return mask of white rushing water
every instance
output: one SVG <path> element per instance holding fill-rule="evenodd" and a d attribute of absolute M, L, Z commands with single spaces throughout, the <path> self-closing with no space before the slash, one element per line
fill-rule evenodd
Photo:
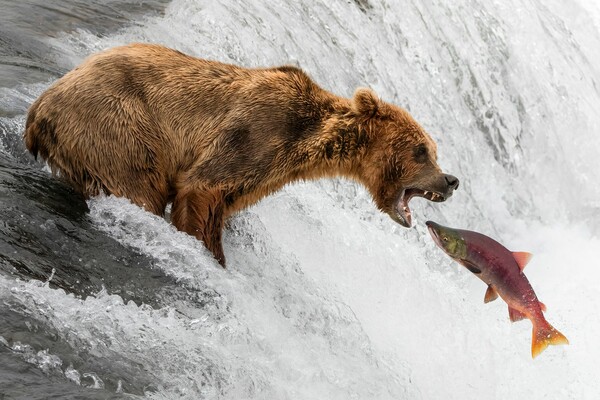
<path fill-rule="evenodd" d="M 408 108 L 438 143 L 440 165 L 462 181 L 453 199 L 439 205 L 413 199 L 414 228 L 406 230 L 378 212 L 364 189 L 349 181 L 298 182 L 232 219 L 224 241 L 229 270 L 221 270 L 199 242 L 175 230 L 168 222 L 149 214 L 121 199 L 103 198 L 90 201 L 91 218 L 100 229 L 125 244 L 158 260 L 157 266 L 189 288 L 215 294 L 202 308 L 198 299 L 180 300 L 165 310 L 125 303 L 120 297 L 103 292 L 84 301 L 42 284 L 0 279 L 2 300 L 20 304 L 55 328 L 73 346 L 84 346 L 96 357 L 109 359 L 116 355 L 144 366 L 154 380 L 153 398 L 300 399 L 507 399 L 598 399 L 600 384 L 594 371 L 599 351 L 600 316 L 594 304 L 600 293 L 598 262 L 600 214 L 598 175 L 600 168 L 600 8 L 594 1 L 441 1 L 343 0 L 294 2 L 275 0 L 269 2 L 173 0 L 164 16 L 148 18 L 109 37 L 97 37 L 83 30 L 51 41 L 65 57 L 59 62 L 70 69 L 91 52 L 132 41 L 159 42 L 197 56 L 253 67 L 297 63 L 326 89 L 349 97 L 357 86 L 371 86 L 385 100 Z M 437 250 L 424 227 L 425 219 L 489 234 L 510 248 L 535 254 L 526 272 L 539 297 L 548 307 L 546 318 L 569 338 L 571 345 L 551 347 L 536 359 L 530 359 L 531 326 L 528 321 L 511 324 L 503 301 L 483 305 L 484 285 Z M 70 369 L 66 378 L 76 382 L 81 372 Z"/>

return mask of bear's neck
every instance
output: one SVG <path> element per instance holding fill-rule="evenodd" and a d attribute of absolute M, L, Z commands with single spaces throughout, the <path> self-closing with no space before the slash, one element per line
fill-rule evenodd
<path fill-rule="evenodd" d="M 304 163 L 299 178 L 304 179 L 316 179 L 326 177 L 335 177 L 342 176 L 360 181 L 360 166 L 369 144 L 368 123 L 359 121 L 352 115 L 350 101 L 346 99 L 339 99 L 329 113 L 325 115 L 319 129 L 309 136 L 306 140 L 299 144 L 300 152 L 306 156 L 308 162 Z"/>
<path fill-rule="evenodd" d="M 361 167 L 369 145 L 368 125 L 355 122 L 349 100 L 343 99 L 335 107 L 331 107 L 314 129 L 295 133 L 301 138 L 292 145 L 282 147 L 276 157 L 275 167 L 270 169 L 270 174 L 257 185 L 258 189 L 235 199 L 227 211 L 228 215 L 240 209 L 250 205 L 290 183 L 299 180 L 311 180 L 323 178 L 343 177 L 367 184 L 361 173 Z"/>

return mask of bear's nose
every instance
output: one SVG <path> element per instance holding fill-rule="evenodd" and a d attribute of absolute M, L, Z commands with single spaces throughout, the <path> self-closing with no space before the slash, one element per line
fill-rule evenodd
<path fill-rule="evenodd" d="M 444 174 L 445 181 L 448 186 L 447 190 L 450 192 L 457 189 L 459 185 L 459 179 L 452 175 L 446 174 Z"/>

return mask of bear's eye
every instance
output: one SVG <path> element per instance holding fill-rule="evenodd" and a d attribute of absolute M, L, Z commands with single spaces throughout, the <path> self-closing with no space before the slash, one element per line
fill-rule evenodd
<path fill-rule="evenodd" d="M 427 161 L 428 157 L 428 152 L 426 146 L 423 144 L 419 144 L 414 150 L 414 158 L 416 162 L 420 163 L 424 163 Z"/>

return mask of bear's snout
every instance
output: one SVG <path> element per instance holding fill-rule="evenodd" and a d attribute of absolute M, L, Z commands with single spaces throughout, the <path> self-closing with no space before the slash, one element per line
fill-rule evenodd
<path fill-rule="evenodd" d="M 394 202 L 391 208 L 392 211 L 388 213 L 395 221 L 406 227 L 410 227 L 412 222 L 411 213 L 409 206 L 409 201 L 414 197 L 421 197 L 434 202 L 442 202 L 447 200 L 459 186 L 459 179 L 452 175 L 441 173 L 435 173 L 422 180 L 414 186 L 403 187 Z"/>
<path fill-rule="evenodd" d="M 437 193 L 437 196 L 433 195 L 433 196 L 428 195 L 422 196 L 429 200 L 437 202 L 444 201 L 451 197 L 453 193 L 458 187 L 460 182 L 458 178 L 452 175 L 443 173 L 439 173 L 432 176 L 429 184 L 425 183 L 420 189 L 432 191 L 433 193 Z"/>
<path fill-rule="evenodd" d="M 460 183 L 458 178 L 452 175 L 448 174 L 444 174 L 443 176 L 446 184 L 445 196 L 446 198 L 451 196 L 454 190 L 455 190 L 459 187 L 459 183 Z"/>

